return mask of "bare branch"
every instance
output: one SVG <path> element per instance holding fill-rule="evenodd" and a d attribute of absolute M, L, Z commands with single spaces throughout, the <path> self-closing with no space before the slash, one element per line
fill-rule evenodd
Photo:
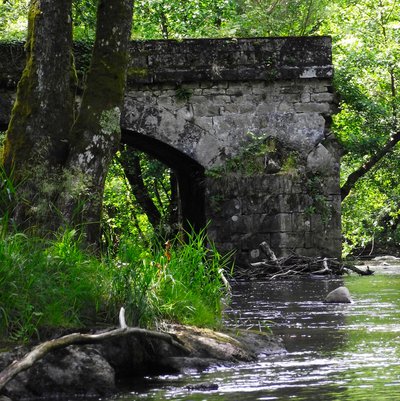
<path fill-rule="evenodd" d="M 33 366 L 37 361 L 41 359 L 51 351 L 69 346 L 73 344 L 82 344 L 97 343 L 107 339 L 115 338 L 129 335 L 149 337 L 165 341 L 170 344 L 187 353 L 188 351 L 182 344 L 177 341 L 169 334 L 145 329 L 127 327 L 125 320 L 125 311 L 122 307 L 119 315 L 121 328 L 94 334 L 88 334 L 74 333 L 55 339 L 50 340 L 40 344 L 27 353 L 22 359 L 15 361 L 0 373 L 0 392 L 5 386 L 5 385 L 19 373 Z"/>

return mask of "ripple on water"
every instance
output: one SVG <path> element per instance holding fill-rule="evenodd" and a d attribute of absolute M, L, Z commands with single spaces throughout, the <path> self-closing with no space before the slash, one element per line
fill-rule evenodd
<path fill-rule="evenodd" d="M 162 376 L 147 379 L 145 388 L 113 400 L 135 400 L 246 401 L 264 400 L 329 401 L 395 401 L 400 398 L 400 284 L 399 269 L 397 265 L 390 270 L 391 274 L 363 277 L 352 276 L 345 281 L 355 301 L 351 304 L 341 305 L 324 304 L 323 300 L 328 292 L 343 284 L 343 280 L 291 280 L 268 282 L 237 283 L 233 288 L 232 307 L 226 312 L 226 325 L 272 331 L 282 336 L 288 350 L 288 354 L 266 357 L 254 363 L 243 364 L 232 368 L 215 367 L 197 375 Z M 188 391 L 185 386 L 203 382 L 218 384 L 218 391 Z"/>

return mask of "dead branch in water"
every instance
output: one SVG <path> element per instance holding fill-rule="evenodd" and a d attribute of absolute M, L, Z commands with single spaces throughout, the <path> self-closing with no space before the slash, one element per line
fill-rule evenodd
<path fill-rule="evenodd" d="M 0 391 L 4 388 L 7 383 L 19 373 L 29 368 L 51 351 L 75 344 L 83 344 L 96 343 L 104 340 L 128 335 L 143 336 L 163 340 L 184 351 L 187 352 L 186 348 L 169 334 L 150 330 L 127 326 L 125 320 L 125 309 L 121 308 L 119 315 L 120 328 L 94 334 L 88 334 L 74 333 L 44 342 L 36 346 L 21 359 L 13 362 L 6 368 L 0 372 Z"/>
<path fill-rule="evenodd" d="M 370 275 L 374 272 L 367 267 L 365 271 L 354 266 L 344 263 L 334 258 L 301 256 L 294 253 L 284 257 L 278 258 L 266 242 L 262 242 L 259 246 L 266 258 L 258 262 L 250 263 L 248 267 L 240 268 L 236 270 L 236 278 L 260 279 L 265 278 L 272 279 L 285 278 L 293 276 L 309 276 L 342 275 L 351 271 L 361 275 Z"/>

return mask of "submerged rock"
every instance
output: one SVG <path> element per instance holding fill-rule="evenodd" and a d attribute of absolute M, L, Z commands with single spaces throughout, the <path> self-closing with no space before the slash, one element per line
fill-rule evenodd
<path fill-rule="evenodd" d="M 214 383 L 198 383 L 200 384 L 187 385 L 185 388 L 190 391 L 214 391 L 219 389 L 219 388 L 218 384 Z"/>
<path fill-rule="evenodd" d="M 280 340 L 268 334 L 243 330 L 228 334 L 200 328 L 172 325 L 166 330 L 184 347 L 178 347 L 164 340 L 130 335 L 104 340 L 100 344 L 88 345 L 73 345 L 51 352 L 29 369 L 19 374 L 8 383 L 3 394 L 13 400 L 77 396 L 94 396 L 98 397 L 118 392 L 118 384 L 125 385 L 134 382 L 135 378 L 150 374 L 175 373 L 193 369 L 200 371 L 214 365 L 224 365 L 255 360 L 261 354 L 281 353 L 285 351 Z M 0 354 L 0 371 L 10 364 L 14 359 L 19 359 L 28 351 L 28 347 L 21 347 L 13 351 Z"/>
<path fill-rule="evenodd" d="M 350 293 L 347 287 L 341 286 L 332 291 L 326 296 L 325 301 L 325 302 L 330 303 L 351 303 L 352 301 Z"/>

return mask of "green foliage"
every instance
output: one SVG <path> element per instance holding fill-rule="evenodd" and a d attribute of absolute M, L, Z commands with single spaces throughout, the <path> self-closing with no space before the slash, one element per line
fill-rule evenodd
<path fill-rule="evenodd" d="M 3 40 L 7 40 L 24 39 L 26 35 L 27 23 L 28 5 L 28 1 L 24 0 L 0 0 L 0 38 Z"/>
<path fill-rule="evenodd" d="M 103 229 L 103 241 L 108 247 L 109 243 L 118 248 L 120 242 L 126 236 L 136 238 L 140 237 L 143 232 L 148 233 L 151 227 L 145 215 L 139 214 L 137 205 L 122 168 L 115 158 L 110 167 L 105 186 L 103 201 L 102 225 Z M 139 229 L 136 223 L 139 219 Z"/>
<path fill-rule="evenodd" d="M 176 89 L 176 98 L 181 101 L 189 101 L 190 97 L 192 96 L 192 91 L 184 87 L 180 86 Z"/>
<path fill-rule="evenodd" d="M 135 2 L 134 32 L 134 37 L 148 39 L 160 38 L 211 37 L 246 37 L 280 35 L 309 35 L 315 33 L 327 15 L 328 0 L 294 0 L 290 1 L 278 0 L 242 0 L 238 1 L 226 0 L 197 0 L 185 2 L 173 0 L 143 0 Z"/>
<path fill-rule="evenodd" d="M 16 188 L 14 184 L 13 176 L 12 172 L 8 175 L 2 166 L 0 166 L 0 239 L 4 238 L 8 232 L 12 225 L 11 215 L 17 203 L 16 194 Z"/>
<path fill-rule="evenodd" d="M 97 8 L 98 0 L 73 0 L 73 11 L 74 33 L 74 37 L 81 39 L 88 39 L 93 40 L 95 35 L 96 23 L 96 12 Z"/>
<path fill-rule="evenodd" d="M 102 266 L 94 258 L 90 257 L 79 248 L 75 230 L 67 231 L 52 242 L 29 238 L 22 234 L 16 234 L 10 235 L 0 241 L 0 303 L 1 307 L 0 316 L 0 331 L 2 335 L 17 340 L 26 340 L 36 333 L 39 328 L 60 326 L 64 327 L 79 326 L 88 322 L 95 322 L 99 304 L 104 304 L 102 297 L 104 291 L 101 270 Z"/>
<path fill-rule="evenodd" d="M 119 160 L 119 153 L 112 163 L 107 177 L 104 194 L 103 206 L 104 206 L 102 219 L 103 225 L 103 241 L 108 244 L 114 244 L 117 248 L 120 241 L 129 237 L 134 238 L 141 238 L 141 242 L 147 238 L 151 237 L 153 230 L 146 215 L 140 206 L 130 185 Z M 141 166 L 142 178 L 149 194 L 160 213 L 162 217 L 162 231 L 166 233 L 171 231 L 170 223 L 171 201 L 170 177 L 171 171 L 164 164 L 144 153 L 139 153 Z"/>
<path fill-rule="evenodd" d="M 178 238 L 172 243 L 170 261 L 161 269 L 160 290 L 161 298 L 165 301 L 160 304 L 161 315 L 179 321 L 200 326 L 218 326 L 220 322 L 222 307 L 221 301 L 228 296 L 228 288 L 224 285 L 222 276 L 229 266 L 230 255 L 221 256 L 215 247 L 207 238 L 204 231 L 198 234 L 188 233 L 185 242 Z M 162 258 L 159 263 L 163 262 Z"/>
<path fill-rule="evenodd" d="M 239 174 L 246 176 L 250 176 L 270 172 L 274 173 L 279 172 L 286 174 L 296 172 L 299 167 L 299 157 L 298 153 L 288 148 L 276 138 L 266 135 L 258 136 L 251 132 L 247 132 L 246 140 L 242 143 L 239 154 L 225 161 L 223 165 L 206 171 L 207 176 L 215 178 L 220 178 L 226 175 Z"/>
<path fill-rule="evenodd" d="M 400 202 L 400 188 L 398 184 L 398 177 L 400 173 L 400 167 L 398 164 L 399 151 L 395 150 L 393 158 L 389 158 L 382 162 L 380 168 L 374 171 L 362 180 L 358 182 L 356 188 L 345 200 L 342 205 L 342 227 L 344 235 L 343 252 L 345 256 L 350 253 L 373 252 L 377 249 L 384 250 L 386 247 L 390 251 L 398 247 L 400 240 L 400 210 L 399 206 Z"/>
<path fill-rule="evenodd" d="M 398 88 L 400 76 L 400 67 L 398 62 L 400 53 L 400 4 L 393 0 L 363 0 L 358 2 L 346 1 L 338 1 L 331 4 L 331 19 L 324 24 L 323 32 L 333 34 L 334 43 L 335 85 L 341 97 L 341 111 L 334 118 L 334 131 L 345 151 L 341 166 L 341 180 L 343 184 L 349 175 L 360 167 L 386 143 L 394 133 L 399 132 L 399 110 L 400 98 Z M 377 164 L 374 169 L 361 179 L 342 204 L 344 243 L 345 254 L 353 250 L 371 249 L 374 243 L 383 246 L 396 244 L 396 218 L 399 208 L 398 197 L 399 191 L 398 180 L 392 176 L 399 174 L 398 150 L 394 149 L 389 157 Z"/>
<path fill-rule="evenodd" d="M 329 2 L 326 0 L 293 0 L 289 1 L 281 0 L 241 0 L 236 2 L 231 3 L 235 5 L 227 21 L 222 28 L 222 32 L 227 36 L 251 37 L 266 36 L 300 36 L 316 34 L 323 21 L 328 17 L 328 8 Z"/>
<path fill-rule="evenodd" d="M 234 11 L 234 2 L 227 0 L 196 0 L 183 2 L 176 0 L 140 0 L 135 2 L 133 30 L 133 35 L 135 38 L 152 39 L 156 38 L 171 39 L 177 39 L 187 37 L 204 37 L 217 36 L 220 28 Z"/>

